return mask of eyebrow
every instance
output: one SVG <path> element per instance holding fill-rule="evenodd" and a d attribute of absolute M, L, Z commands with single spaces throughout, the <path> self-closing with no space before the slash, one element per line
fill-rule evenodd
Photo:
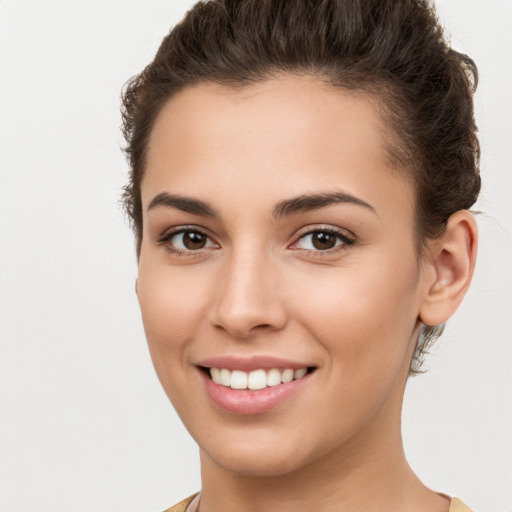
<path fill-rule="evenodd" d="M 346 204 L 351 204 L 366 208 L 378 215 L 375 209 L 368 203 L 350 194 L 340 191 L 310 194 L 306 194 L 280 201 L 274 206 L 272 213 L 273 217 L 277 219 L 320 209 L 326 207 L 341 203 Z M 209 203 L 205 201 L 193 198 L 163 192 L 156 195 L 149 204 L 147 211 L 163 206 L 178 209 L 184 212 L 206 217 L 215 218 L 220 218 L 219 212 Z"/>
<path fill-rule="evenodd" d="M 219 213 L 216 210 L 210 203 L 200 200 L 167 193 L 168 192 L 162 192 L 155 196 L 150 203 L 147 209 L 149 211 L 161 206 L 175 208 L 188 213 L 207 217 L 216 218 L 220 217 Z"/>
<path fill-rule="evenodd" d="M 368 203 L 350 194 L 340 191 L 329 192 L 301 195 L 294 198 L 279 201 L 275 206 L 272 213 L 274 218 L 278 218 L 290 216 L 297 214 L 319 209 L 339 203 L 356 205 L 370 210 L 378 216 L 376 210 Z"/>

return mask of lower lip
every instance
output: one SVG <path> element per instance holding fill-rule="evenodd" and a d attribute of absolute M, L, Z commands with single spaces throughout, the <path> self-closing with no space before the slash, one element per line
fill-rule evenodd
<path fill-rule="evenodd" d="M 301 389 L 310 379 L 312 374 L 308 373 L 303 377 L 288 383 L 284 383 L 259 390 L 237 390 L 217 384 L 206 375 L 204 371 L 200 371 L 206 390 L 212 400 L 217 406 L 226 411 L 231 413 L 243 415 L 253 415 L 263 413 L 272 409 L 278 406 L 297 394 Z"/>

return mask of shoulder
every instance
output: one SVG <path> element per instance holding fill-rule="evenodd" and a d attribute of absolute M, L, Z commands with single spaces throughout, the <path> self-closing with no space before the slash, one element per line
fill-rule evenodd
<path fill-rule="evenodd" d="M 456 498 L 452 498 L 450 502 L 450 505 L 449 512 L 472 512 L 472 510 L 468 507 L 460 500 Z"/>
<path fill-rule="evenodd" d="M 186 509 L 197 495 L 197 493 L 188 497 L 177 504 L 165 510 L 164 512 L 186 512 Z M 456 498 L 451 498 L 449 512 L 472 512 L 472 510 L 468 507 L 460 500 Z"/>
<path fill-rule="evenodd" d="M 164 512 L 185 512 L 188 506 L 193 500 L 197 495 L 197 493 L 196 493 L 183 500 L 177 504 L 165 510 Z"/>

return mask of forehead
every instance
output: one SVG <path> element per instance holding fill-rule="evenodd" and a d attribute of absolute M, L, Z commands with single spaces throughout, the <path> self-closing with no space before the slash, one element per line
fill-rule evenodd
<path fill-rule="evenodd" d="M 367 95 L 336 88 L 310 77 L 283 77 L 239 89 L 212 84 L 202 84 L 182 90 L 167 102 L 157 118 L 149 140 L 145 176 L 142 188 L 143 204 L 164 190 L 189 194 L 193 190 L 196 195 L 210 194 L 214 191 L 227 193 L 221 198 L 242 206 L 250 196 L 262 194 L 265 199 L 277 201 L 284 195 L 296 195 L 318 190 L 341 188 L 349 193 L 380 199 L 391 193 L 397 199 L 398 189 L 406 202 L 411 202 L 411 188 L 404 178 L 392 167 L 386 147 L 388 132 L 375 99 Z"/>

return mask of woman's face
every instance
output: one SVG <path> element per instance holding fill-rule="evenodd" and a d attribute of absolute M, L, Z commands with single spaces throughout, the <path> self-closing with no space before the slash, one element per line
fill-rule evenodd
<path fill-rule="evenodd" d="M 190 433 L 212 463 L 239 473 L 265 475 L 287 474 L 319 459 L 378 450 L 397 434 L 404 387 L 419 326 L 418 315 L 426 287 L 415 248 L 412 184 L 391 169 L 384 142 L 386 130 L 371 99 L 335 89 L 309 78 L 281 78 L 237 91 L 211 84 L 192 87 L 177 94 L 162 110 L 151 134 L 142 189 L 144 219 L 137 291 L 152 359 L 162 385 Z"/>

